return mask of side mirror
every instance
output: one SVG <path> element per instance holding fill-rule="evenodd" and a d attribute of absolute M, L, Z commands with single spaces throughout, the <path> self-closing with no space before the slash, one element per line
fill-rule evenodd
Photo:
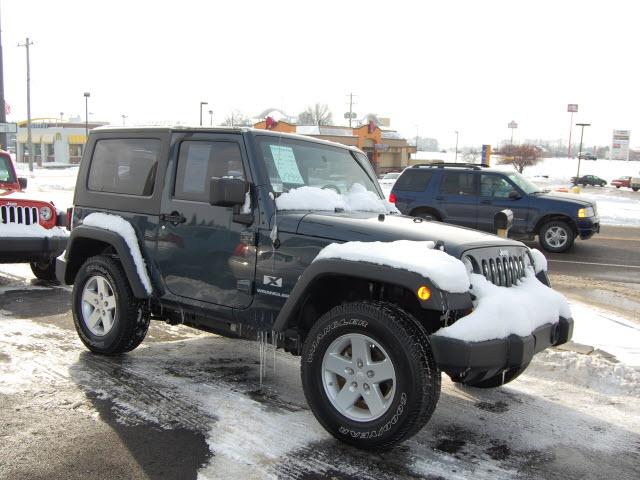
<path fill-rule="evenodd" d="M 224 178 L 212 177 L 210 180 L 210 196 L 209 201 L 211 205 L 230 207 L 243 204 L 245 200 L 245 195 L 248 189 L 248 184 L 245 180 L 238 178 Z"/>
<path fill-rule="evenodd" d="M 19 177 L 18 180 L 20 187 L 23 190 L 27 188 L 27 178 L 23 177 Z"/>
<path fill-rule="evenodd" d="M 511 190 L 513 191 L 509 192 L 508 198 L 512 200 L 518 200 L 522 197 L 519 192 L 515 191 L 517 190 Z"/>

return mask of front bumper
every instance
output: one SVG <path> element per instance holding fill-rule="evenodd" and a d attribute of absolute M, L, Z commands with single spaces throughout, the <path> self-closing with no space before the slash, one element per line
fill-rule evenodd
<path fill-rule="evenodd" d="M 584 240 L 591 238 L 595 234 L 600 232 L 600 226 L 599 217 L 595 216 L 590 218 L 582 219 L 577 222 L 578 233 L 580 238 Z"/>
<path fill-rule="evenodd" d="M 526 337 L 514 335 L 501 339 L 497 339 L 479 342 L 470 342 L 452 338 L 435 335 L 429 336 L 435 360 L 441 369 L 453 378 L 464 383 L 470 382 L 475 383 L 494 376 L 504 370 L 527 365 L 535 354 L 549 347 L 563 344 L 571 339 L 573 331 L 573 318 L 566 319 L 561 317 L 557 323 L 543 325 Z"/>
<path fill-rule="evenodd" d="M 0 247 L 0 263 L 20 263 L 43 262 L 56 257 L 62 254 L 66 248 L 68 239 L 66 236 L 54 236 L 50 237 L 7 237 L 1 238 Z"/>

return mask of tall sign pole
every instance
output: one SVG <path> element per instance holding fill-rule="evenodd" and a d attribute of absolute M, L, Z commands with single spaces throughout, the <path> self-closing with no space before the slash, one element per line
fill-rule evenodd
<path fill-rule="evenodd" d="M 510 142 L 512 146 L 513 144 L 513 138 L 514 130 L 519 127 L 518 126 L 517 122 L 516 122 L 512 120 L 508 125 L 508 128 L 511 129 L 511 140 Z"/>
<path fill-rule="evenodd" d="M 3 62 L 3 58 L 1 36 L 1 18 L 0 20 L 0 123 L 6 123 L 6 113 L 5 106 L 4 87 Z M 7 138 L 6 133 L 0 133 L 0 148 L 8 151 Z"/>
<path fill-rule="evenodd" d="M 571 159 L 571 153 L 572 147 L 571 143 L 572 139 L 573 114 L 577 112 L 578 112 L 578 104 L 568 104 L 567 111 L 571 113 L 570 118 L 569 144 L 568 147 L 568 154 L 567 158 Z"/>
<path fill-rule="evenodd" d="M 18 44 L 18 46 L 24 46 L 26 49 L 27 75 L 27 140 L 29 151 L 29 171 L 33 173 L 33 168 L 34 148 L 32 139 L 31 124 L 30 90 L 30 66 L 29 47 L 34 44 L 27 37 L 24 44 Z"/>

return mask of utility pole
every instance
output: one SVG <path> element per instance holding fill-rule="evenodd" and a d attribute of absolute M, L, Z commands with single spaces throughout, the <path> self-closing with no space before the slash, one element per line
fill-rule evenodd
<path fill-rule="evenodd" d="M 27 37 L 24 44 L 18 44 L 19 47 L 26 47 L 27 77 L 27 140 L 29 151 L 29 171 L 33 173 L 33 160 L 35 152 L 34 151 L 31 128 L 31 117 L 30 94 L 30 64 L 29 47 L 34 44 Z M 4 104 L 3 107 L 4 110 Z"/>
<path fill-rule="evenodd" d="M 455 131 L 456 136 L 455 153 L 455 163 L 457 163 L 458 151 L 458 140 L 459 132 L 457 131 Z"/>
<path fill-rule="evenodd" d="M 123 114 L 121 115 L 122 119 L 122 123 L 124 127 L 126 123 L 126 121 L 127 117 L 128 119 L 127 115 Z"/>
<path fill-rule="evenodd" d="M 210 126 L 214 125 L 213 124 L 212 119 L 213 114 L 213 110 L 209 110 L 208 112 L 210 116 Z"/>
<path fill-rule="evenodd" d="M 89 129 L 88 124 L 88 114 L 89 116 L 88 107 L 88 99 L 90 96 L 90 92 L 84 92 L 85 102 L 85 147 L 88 140 L 88 133 Z"/>
<path fill-rule="evenodd" d="M 4 87 L 3 62 L 3 57 L 1 37 L 1 19 L 0 21 L 0 123 L 6 123 L 6 113 L 5 106 Z M 0 133 L 0 147 L 5 150 L 8 150 L 7 139 L 6 133 Z"/>
<path fill-rule="evenodd" d="M 200 104 L 200 112 L 199 125 L 202 126 L 203 124 L 202 115 L 203 113 L 202 108 L 204 105 L 208 105 L 208 102 L 204 101 L 201 101 Z"/>
<path fill-rule="evenodd" d="M 349 96 L 350 97 L 349 104 L 349 126 L 350 128 L 352 127 L 352 123 L 353 105 L 353 93 L 350 93 Z"/>

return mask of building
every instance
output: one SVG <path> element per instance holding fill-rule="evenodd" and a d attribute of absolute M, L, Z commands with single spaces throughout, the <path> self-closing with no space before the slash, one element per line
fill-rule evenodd
<path fill-rule="evenodd" d="M 357 127 L 333 126 L 298 125 L 284 121 L 277 121 L 269 116 L 266 120 L 256 123 L 254 128 L 271 130 L 286 133 L 295 133 L 356 147 L 366 153 L 377 174 L 401 170 L 410 164 L 410 155 L 416 152 L 416 147 L 411 145 L 395 131 L 387 128 L 378 126 L 373 122 Z"/>
<path fill-rule="evenodd" d="M 32 142 L 34 146 L 34 161 L 44 163 L 53 162 L 63 164 L 72 164 L 80 162 L 86 140 L 86 126 L 84 122 L 66 122 L 56 119 L 43 118 L 31 120 Z M 16 162 L 29 162 L 27 121 L 18 122 L 18 129 L 15 139 Z M 104 125 L 104 122 L 92 122 L 87 125 L 89 129 Z"/>

